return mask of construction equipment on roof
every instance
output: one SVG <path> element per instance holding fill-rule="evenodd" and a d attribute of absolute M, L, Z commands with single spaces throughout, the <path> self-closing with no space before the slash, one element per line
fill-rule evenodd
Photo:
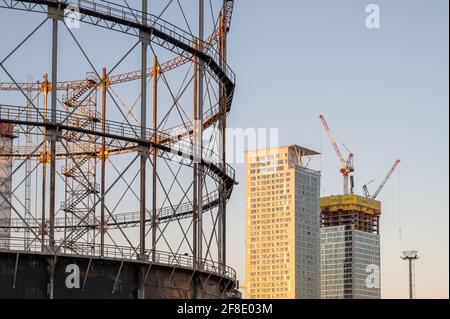
<path fill-rule="evenodd" d="M 324 116 L 320 114 L 320 119 L 327 133 L 331 143 L 335 150 L 338 156 L 341 166 L 340 171 L 343 176 L 344 182 L 344 194 L 349 194 L 349 175 L 355 171 L 353 163 L 354 154 L 350 151 L 347 160 L 345 160 L 343 155 L 329 126 Z M 351 177 L 351 191 L 352 195 L 354 186 L 353 177 Z"/>
<path fill-rule="evenodd" d="M 368 198 L 375 199 L 376 199 L 390 178 L 397 168 L 401 162 L 400 160 L 396 160 L 394 164 L 391 168 L 390 170 L 383 181 L 373 195 L 370 195 L 368 188 L 368 185 L 375 181 L 373 180 L 363 186 L 364 195 Z"/>

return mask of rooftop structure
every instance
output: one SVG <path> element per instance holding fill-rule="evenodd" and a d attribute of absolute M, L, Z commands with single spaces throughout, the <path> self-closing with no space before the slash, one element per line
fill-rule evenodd
<path fill-rule="evenodd" d="M 320 198 L 321 213 L 322 219 L 322 227 L 328 227 L 348 225 L 353 225 L 357 231 L 358 230 L 366 232 L 379 234 L 379 223 L 381 212 L 381 202 L 361 196 L 353 194 L 346 195 L 344 195 L 325 197 Z"/>

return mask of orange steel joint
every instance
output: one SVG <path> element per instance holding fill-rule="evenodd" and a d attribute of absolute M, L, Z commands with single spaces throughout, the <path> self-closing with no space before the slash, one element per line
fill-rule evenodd
<path fill-rule="evenodd" d="M 51 155 L 50 151 L 41 151 L 39 157 L 39 159 L 40 163 L 45 164 L 49 163 L 51 160 Z"/>
<path fill-rule="evenodd" d="M 44 79 L 42 84 L 41 85 L 41 92 L 46 93 L 50 91 L 51 91 L 52 87 L 51 83 L 48 80 L 48 76 L 46 72 L 44 75 Z"/>
<path fill-rule="evenodd" d="M 107 146 L 105 146 L 104 152 L 102 148 L 99 152 L 99 156 L 98 156 L 100 160 L 104 160 L 108 159 L 109 154 L 109 150 Z"/>
<path fill-rule="evenodd" d="M 159 77 L 161 74 L 161 67 L 159 63 L 157 58 L 155 56 L 154 64 L 152 70 L 152 76 L 156 76 L 155 75 Z"/>
<path fill-rule="evenodd" d="M 108 76 L 107 77 L 106 72 L 104 72 L 101 80 L 102 81 L 100 85 L 102 88 L 104 84 L 106 88 L 110 86 L 110 80 Z"/>

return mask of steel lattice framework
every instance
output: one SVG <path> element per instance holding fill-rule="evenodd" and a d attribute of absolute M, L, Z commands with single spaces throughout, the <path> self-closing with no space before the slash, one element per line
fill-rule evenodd
<path fill-rule="evenodd" d="M 225 160 L 225 131 L 234 93 L 236 77 L 227 63 L 227 40 L 233 9 L 233 0 L 200 0 L 190 16 L 186 12 L 188 6 L 192 12 L 193 4 L 175 0 L 159 0 L 162 10 L 156 13 L 151 1 L 144 0 L 139 8 L 132 8 L 127 1 L 78 1 L 38 0 L 18 1 L 0 0 L 0 13 L 22 11 L 35 16 L 43 15 L 44 19 L 4 57 L 0 57 L 0 71 L 6 81 L 0 83 L 0 166 L 8 168 L 1 171 L 0 205 L 10 211 L 11 218 L 0 218 L 0 249 L 32 251 L 129 260 L 187 266 L 196 271 L 219 275 L 235 285 L 237 275 L 226 263 L 226 205 L 235 184 L 235 173 Z M 94 65 L 77 31 L 69 27 L 65 20 L 73 17 L 75 7 L 81 25 L 91 28 L 111 30 L 133 39 L 133 45 L 110 67 Z M 9 69 L 7 63 L 45 25 L 51 27 L 51 67 L 48 74 L 33 75 L 42 80 L 21 82 Z M 90 69 L 83 80 L 66 80 L 58 70 L 62 59 L 60 51 L 62 31 L 78 49 Z M 140 70 L 122 73 L 117 71 L 135 50 L 140 58 Z M 138 83 L 138 96 L 129 103 L 119 90 Z M 178 13 L 184 23 L 182 28 L 165 17 L 169 11 Z M 11 103 L 11 93 L 23 99 L 24 104 Z"/>

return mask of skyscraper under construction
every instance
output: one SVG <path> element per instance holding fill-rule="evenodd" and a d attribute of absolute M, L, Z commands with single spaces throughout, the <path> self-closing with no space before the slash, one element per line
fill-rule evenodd
<path fill-rule="evenodd" d="M 379 299 L 381 291 L 380 286 L 380 248 L 379 221 L 381 213 L 381 203 L 376 200 L 352 194 L 336 196 L 320 198 L 322 224 L 321 235 L 321 298 L 326 299 Z"/>
<path fill-rule="evenodd" d="M 320 297 L 320 214 L 319 210 L 320 188 L 320 172 L 312 170 L 307 167 L 311 157 L 319 153 L 295 145 L 259 150 L 246 153 L 246 264 L 247 299 L 269 299 L 273 298 L 282 299 L 314 299 Z"/>
<path fill-rule="evenodd" d="M 380 299 L 380 248 L 379 223 L 381 212 L 381 203 L 375 200 L 392 173 L 400 162 L 397 161 L 377 191 L 371 196 L 368 189 L 367 184 L 363 186 L 365 197 L 354 195 L 354 178 L 351 174 L 356 170 L 353 164 L 354 153 L 350 152 L 346 160 L 324 116 L 320 114 L 320 119 L 340 162 L 340 172 L 343 177 L 343 191 L 344 195 L 325 197 L 320 200 L 322 226 L 321 231 L 321 298 L 326 299 Z"/>

